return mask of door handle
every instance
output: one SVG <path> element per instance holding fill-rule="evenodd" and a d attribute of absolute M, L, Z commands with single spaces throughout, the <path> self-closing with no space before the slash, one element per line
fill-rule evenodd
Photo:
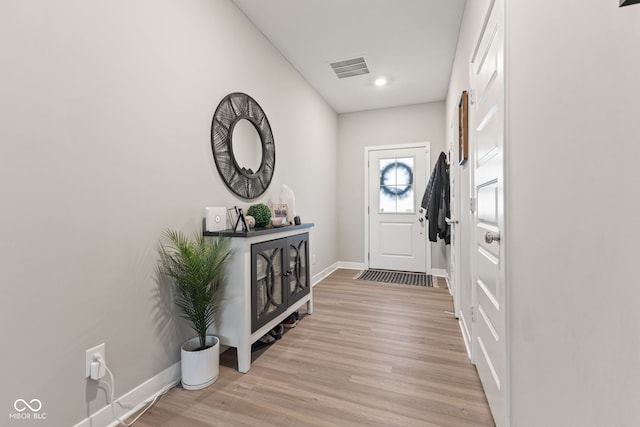
<path fill-rule="evenodd" d="M 445 222 L 450 225 L 457 224 L 460 222 L 457 219 L 453 218 L 449 218 L 445 217 Z"/>
<path fill-rule="evenodd" d="M 486 232 L 484 236 L 485 242 L 488 244 L 490 244 L 495 241 L 498 242 L 499 242 L 501 237 L 499 232 Z"/>

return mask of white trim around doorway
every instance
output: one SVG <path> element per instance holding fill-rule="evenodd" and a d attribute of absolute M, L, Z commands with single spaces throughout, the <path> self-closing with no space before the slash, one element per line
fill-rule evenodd
<path fill-rule="evenodd" d="M 413 148 L 425 148 L 430 153 L 430 141 L 424 141 L 422 142 L 396 144 L 373 146 L 368 146 L 364 147 L 364 188 L 363 190 L 365 194 L 363 211 L 364 215 L 364 247 L 363 249 L 364 269 L 368 269 L 370 265 L 369 260 L 369 215 L 368 210 L 370 201 L 369 198 L 369 173 L 368 164 L 369 156 L 371 151 L 398 149 Z M 431 263 L 431 252 L 430 243 L 427 239 L 427 246 L 426 251 L 427 255 L 426 266 L 426 274 L 432 274 Z M 431 169 L 431 159 L 429 158 L 426 166 Z M 430 176 L 431 171 L 430 169 L 426 172 L 427 177 Z"/>

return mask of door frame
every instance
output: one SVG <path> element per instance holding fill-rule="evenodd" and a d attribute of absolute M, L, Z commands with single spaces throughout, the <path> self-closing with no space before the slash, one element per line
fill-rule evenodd
<path fill-rule="evenodd" d="M 459 147 L 456 141 L 458 121 L 458 114 L 453 114 L 454 119 L 450 126 L 451 130 L 450 133 L 451 137 L 449 150 L 450 182 L 453 178 L 452 194 L 455 194 L 455 200 L 450 206 L 450 218 L 458 222 L 455 224 L 451 224 L 452 230 L 455 228 L 454 235 L 450 242 L 450 246 L 448 272 L 448 279 L 454 284 L 448 283 L 450 292 L 452 294 L 454 302 L 454 315 L 456 319 L 460 319 L 461 291 L 461 254 L 462 250 L 461 241 L 462 216 L 461 207 L 461 168 L 459 164 L 455 159 L 459 158 Z M 455 270 L 451 262 L 455 253 Z"/>
<path fill-rule="evenodd" d="M 371 146 L 364 146 L 364 191 L 365 195 L 363 212 L 364 216 L 364 252 L 363 256 L 365 269 L 369 269 L 370 265 L 369 253 L 370 249 L 370 240 L 369 236 L 370 222 L 369 208 L 370 204 L 369 189 L 370 182 L 369 177 L 369 156 L 371 151 L 378 151 L 398 149 L 424 148 L 426 153 L 426 161 L 428 169 L 426 176 L 429 177 L 432 169 L 430 151 L 430 142 L 424 140 L 424 142 Z M 431 245 L 427 237 L 425 244 L 425 256 L 426 274 L 432 275 L 431 258 Z M 416 201 L 422 200 L 422 195 L 416 194 Z"/>

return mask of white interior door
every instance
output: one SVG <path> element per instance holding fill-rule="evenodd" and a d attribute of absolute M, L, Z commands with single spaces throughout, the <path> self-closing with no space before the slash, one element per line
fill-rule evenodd
<path fill-rule="evenodd" d="M 505 125 L 504 120 L 505 87 L 504 66 L 504 0 L 495 0 L 489 10 L 484 28 L 481 34 L 472 58 L 470 67 L 473 102 L 470 106 L 472 113 L 471 136 L 474 140 L 474 170 L 473 189 L 476 205 L 472 229 L 473 241 L 473 278 L 474 318 L 473 335 L 475 363 L 497 426 L 508 426 L 507 403 L 507 334 L 505 250 L 504 245 L 504 154 Z"/>
<path fill-rule="evenodd" d="M 416 147 L 394 148 L 368 150 L 368 215 L 369 268 L 421 272 L 427 272 L 427 258 L 430 252 L 427 247 L 427 231 L 424 211 L 420 206 L 426 185 L 429 168 L 429 153 L 428 146 L 423 145 Z"/>

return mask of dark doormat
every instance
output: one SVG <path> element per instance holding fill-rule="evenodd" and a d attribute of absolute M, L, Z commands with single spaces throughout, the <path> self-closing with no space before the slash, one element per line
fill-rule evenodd
<path fill-rule="evenodd" d="M 355 279 L 389 283 L 432 287 L 433 283 L 432 276 L 424 273 L 404 272 L 398 271 L 380 270 L 368 269 L 370 270 L 365 270 Z"/>

